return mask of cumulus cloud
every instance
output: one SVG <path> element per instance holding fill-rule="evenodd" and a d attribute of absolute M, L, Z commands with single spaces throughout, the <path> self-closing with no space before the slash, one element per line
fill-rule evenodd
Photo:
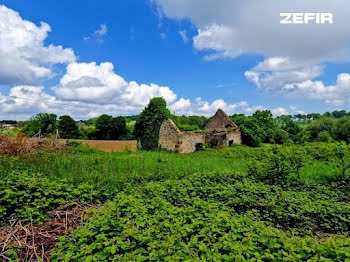
<path fill-rule="evenodd" d="M 339 55 L 350 43 L 350 35 L 345 33 L 350 22 L 349 12 L 350 8 L 350 2 L 343 0 L 326 1 L 312 0 L 297 0 L 293 1 L 285 0 L 249 0 L 245 1 L 233 0 L 221 0 L 217 1 L 207 0 L 181 0 L 177 1 L 167 0 L 152 0 L 158 5 L 161 15 L 176 19 L 190 19 L 198 29 L 198 33 L 194 38 L 194 46 L 200 50 L 210 49 L 217 52 L 216 56 L 210 58 L 226 56 L 234 57 L 243 53 L 255 53 L 270 57 L 280 56 L 307 59 L 340 59 Z M 332 12 L 335 18 L 334 24 L 317 25 L 312 23 L 305 25 L 280 25 L 280 12 Z M 350 55 L 340 58 L 349 62 Z"/>
<path fill-rule="evenodd" d="M 128 82 L 122 77 L 114 72 L 114 66 L 111 62 L 102 63 L 98 66 L 95 62 L 89 63 L 81 63 L 73 62 L 67 66 L 67 71 L 60 81 L 59 85 L 53 88 L 54 91 L 58 98 L 64 100 L 85 102 L 99 104 L 116 103 L 127 106 L 132 106 L 136 108 L 141 108 L 145 106 L 151 97 L 161 96 L 165 98 L 168 103 L 173 103 L 176 99 L 176 95 L 169 87 L 161 86 L 151 83 L 150 85 L 144 84 L 139 84 L 134 81 Z"/>
<path fill-rule="evenodd" d="M 320 80 L 316 81 L 316 78 L 322 75 L 324 67 L 317 65 L 308 66 L 302 63 L 285 58 L 276 57 L 268 59 L 260 63 L 251 70 L 246 72 L 245 73 L 246 78 L 251 82 L 259 89 L 269 94 L 294 98 L 306 98 L 314 100 L 322 100 L 327 104 L 333 106 L 342 106 L 350 101 L 350 75 L 346 73 L 338 74 L 335 85 L 327 86 Z"/>
<path fill-rule="evenodd" d="M 101 104 L 97 104 L 93 101 L 69 100 L 48 94 L 42 86 L 19 86 L 13 87 L 10 91 L 9 96 L 5 96 L 0 93 L 0 115 L 10 119 L 25 120 L 40 112 L 46 112 L 61 115 L 67 114 L 77 119 L 86 119 L 104 114 L 121 115 L 126 115 L 139 114 L 145 105 L 146 106 L 150 98 L 157 96 L 163 96 L 168 102 L 168 106 L 170 110 L 178 115 L 198 115 L 211 116 L 220 108 L 224 110 L 229 114 L 238 113 L 252 114 L 257 110 L 267 109 L 262 106 L 253 106 L 244 101 L 231 104 L 219 99 L 212 102 L 205 101 L 201 98 L 197 98 L 193 100 L 182 98 L 176 100 L 176 95 L 168 88 L 161 89 L 158 85 L 139 85 L 135 82 L 131 82 L 128 86 L 132 92 L 126 92 L 121 95 Z M 282 108 L 270 108 L 274 115 L 286 114 L 289 112 Z"/>
<path fill-rule="evenodd" d="M 44 43 L 51 29 L 49 25 L 43 22 L 38 26 L 31 22 L 23 19 L 18 13 L 0 4 L 0 84 L 4 85 L 25 84 L 30 84 L 38 82 L 41 79 L 53 77 L 54 73 L 51 67 L 55 64 L 63 64 L 75 61 L 76 58 L 72 49 L 53 45 L 45 45 Z"/>
<path fill-rule="evenodd" d="M 160 15 L 173 19 L 189 19 L 197 29 L 197 33 L 193 38 L 193 44 L 196 49 L 204 52 L 204 59 L 209 61 L 224 58 L 233 58 L 245 54 L 253 54 L 262 55 L 266 59 L 245 73 L 245 77 L 259 89 L 270 95 L 286 95 L 290 97 L 299 97 L 322 100 L 327 104 L 337 106 L 344 105 L 348 100 L 348 86 L 345 80 L 347 74 L 339 74 L 337 82 L 334 86 L 325 86 L 323 82 L 314 80 L 322 76 L 326 63 L 350 63 L 350 34 L 345 33 L 350 23 L 350 2 L 343 0 L 326 1 L 312 0 L 297 0 L 293 1 L 285 0 L 249 0 L 245 1 L 233 0 L 181 0 L 177 1 L 167 0 L 153 0 L 157 5 Z M 326 12 L 333 13 L 334 19 L 334 24 L 318 24 L 312 23 L 301 25 L 280 25 L 280 14 L 284 12 Z"/>
<path fill-rule="evenodd" d="M 249 103 L 245 101 L 241 101 L 236 103 L 228 103 L 221 99 L 215 100 L 211 102 L 206 101 L 199 97 L 193 100 L 181 98 L 174 103 L 169 105 L 170 110 L 177 115 L 202 115 L 207 117 L 211 116 L 219 109 L 223 109 L 226 113 L 230 115 L 236 113 L 253 114 L 257 110 L 270 109 L 272 113 L 276 116 L 283 114 L 288 114 L 287 110 L 281 107 L 277 108 L 268 108 L 258 105 L 249 105 Z"/>
<path fill-rule="evenodd" d="M 210 102 L 199 98 L 192 100 L 185 98 L 178 99 L 176 94 L 169 86 L 161 86 L 153 83 L 147 84 L 126 80 L 115 72 L 113 63 L 107 62 L 98 64 L 94 62 L 86 63 L 75 62 L 76 58 L 72 49 L 65 49 L 60 46 L 43 44 L 51 29 L 48 24 L 42 23 L 38 26 L 31 22 L 22 19 L 18 13 L 4 6 L 0 6 L 0 84 L 13 86 L 7 95 L 0 94 L 0 115 L 5 115 L 9 118 L 21 120 L 28 119 L 31 115 L 41 112 L 47 112 L 59 115 L 68 114 L 77 119 L 85 119 L 103 114 L 123 115 L 138 114 L 152 97 L 164 97 L 169 106 L 170 110 L 178 114 L 191 115 L 191 114 L 211 116 L 217 109 L 221 108 L 229 114 L 236 113 L 243 113 L 250 114 L 265 107 L 250 105 L 244 101 L 233 103 L 228 103 L 221 99 Z M 209 27 L 203 27 L 202 36 L 195 40 L 195 45 L 200 49 L 211 48 L 221 52 L 221 56 L 231 56 L 236 55 L 224 47 L 228 44 L 226 36 L 234 37 L 234 31 L 229 27 L 219 27 L 215 29 L 216 24 L 212 23 Z M 60 63 L 67 64 L 66 71 L 57 85 L 52 88 L 53 94 L 42 86 L 32 84 L 41 80 L 54 76 L 51 66 Z M 99 29 L 90 35 L 100 41 L 108 33 L 107 25 L 100 25 Z M 288 112 L 280 108 L 270 109 L 277 114 Z M 210 46 L 216 37 L 223 39 L 219 44 Z M 180 34 L 185 42 L 187 36 L 185 31 Z M 341 78 L 340 85 L 345 81 L 345 77 Z M 254 72 L 265 69 L 257 67 Z M 180 1 L 184 4 L 188 3 Z"/>
<path fill-rule="evenodd" d="M 274 57 L 261 62 L 249 71 L 245 72 L 245 76 L 248 80 L 254 84 L 260 89 L 270 94 L 277 95 L 283 94 L 290 86 L 292 84 L 298 83 L 314 79 L 322 75 L 323 71 L 323 66 L 317 65 L 308 65 L 298 61 L 292 61 L 288 58 Z"/>

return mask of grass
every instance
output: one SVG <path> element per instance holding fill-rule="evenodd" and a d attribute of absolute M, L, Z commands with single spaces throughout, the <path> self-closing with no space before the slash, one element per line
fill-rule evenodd
<path fill-rule="evenodd" d="M 163 151 L 112 152 L 108 153 L 81 146 L 53 153 L 39 151 L 15 157 L 0 156 L 0 185 L 3 189 L 0 198 L 4 224 L 11 216 L 27 221 L 39 222 L 47 218 L 47 213 L 58 205 L 77 200 L 84 203 L 101 203 L 102 207 L 81 226 L 68 235 L 60 239 L 57 250 L 53 252 L 54 261 L 105 260 L 133 261 L 137 260 L 182 261 L 186 258 L 191 259 L 239 261 L 251 259 L 265 261 L 294 261 L 295 256 L 304 261 L 320 258 L 335 261 L 344 261 L 350 257 L 347 251 L 350 245 L 349 238 L 350 215 L 349 194 L 349 170 L 345 171 L 346 177 L 340 178 L 342 173 L 339 156 L 339 144 L 315 143 L 302 146 L 277 146 L 265 145 L 259 148 L 240 146 L 218 150 L 209 149 L 185 155 Z M 348 166 L 350 160 L 349 146 L 343 145 L 344 161 Z M 294 161 L 301 159 L 300 170 L 294 170 Z M 272 182 L 271 177 L 279 178 Z M 255 174 L 252 167 L 257 167 Z"/>
<path fill-rule="evenodd" d="M 235 147 L 218 150 L 207 150 L 185 155 L 163 151 L 155 152 L 138 151 L 136 152 L 122 152 L 106 153 L 82 147 L 69 150 L 68 152 L 50 153 L 45 153 L 39 152 L 21 157 L 5 158 L 0 159 L 3 166 L 0 173 L 5 174 L 14 170 L 22 170 L 32 172 L 39 172 L 51 179 L 65 179 L 70 183 L 75 185 L 87 182 L 111 191 L 120 190 L 127 184 L 132 183 L 139 183 L 151 181 L 159 181 L 171 178 L 181 178 L 195 174 L 205 174 L 214 172 L 219 173 L 234 173 L 247 174 L 249 162 L 256 156 L 264 158 L 271 148 L 266 146 L 261 148 L 250 148 L 243 146 L 233 146 Z M 337 172 L 337 164 L 329 161 L 313 161 L 309 160 L 300 170 L 302 181 L 311 181 L 326 182 L 333 178 Z M 290 150 L 292 147 L 284 146 L 280 150 Z M 327 155 L 328 151 L 322 153 Z"/>

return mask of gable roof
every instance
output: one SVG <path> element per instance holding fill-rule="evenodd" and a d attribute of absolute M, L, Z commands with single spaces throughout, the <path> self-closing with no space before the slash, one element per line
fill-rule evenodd
<path fill-rule="evenodd" d="M 161 130 L 163 127 L 171 130 L 175 132 L 176 133 L 180 134 L 181 132 L 180 130 L 176 125 L 171 119 L 168 119 L 164 120 L 161 126 Z"/>
<path fill-rule="evenodd" d="M 228 116 L 222 109 L 218 109 L 214 116 L 212 118 L 207 124 L 204 129 L 207 131 L 213 130 L 232 129 L 237 129 L 238 127 Z"/>

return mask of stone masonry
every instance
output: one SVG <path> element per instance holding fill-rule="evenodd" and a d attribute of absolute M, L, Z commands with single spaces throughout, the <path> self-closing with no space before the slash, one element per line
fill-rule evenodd
<path fill-rule="evenodd" d="M 205 127 L 204 131 L 192 132 L 181 132 L 174 122 L 170 119 L 164 120 L 160 128 L 159 139 L 159 146 L 167 150 L 182 153 L 189 153 L 197 151 L 202 145 L 207 144 L 216 148 L 221 148 L 235 144 L 241 144 L 241 133 L 239 128 L 227 115 L 223 110 L 219 109 Z"/>

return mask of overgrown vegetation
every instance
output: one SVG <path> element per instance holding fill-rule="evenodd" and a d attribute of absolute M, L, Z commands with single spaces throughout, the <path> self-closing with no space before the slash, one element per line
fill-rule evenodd
<path fill-rule="evenodd" d="M 79 146 L 57 153 L 38 152 L 17 157 L 0 157 L 0 184 L 1 220 L 4 225 L 12 219 L 38 223 L 48 219 L 48 212 L 62 204 L 79 202 L 88 203 L 105 203 L 103 207 L 95 212 L 81 227 L 61 238 L 56 250 L 52 254 L 53 261 L 104 260 L 168 260 L 172 261 L 195 260 L 224 260 L 301 261 L 314 260 L 345 261 L 350 258 L 349 250 L 350 214 L 350 172 L 349 168 L 350 158 L 349 146 L 341 143 L 306 143 L 305 145 L 249 147 L 237 146 L 220 150 L 207 149 L 188 155 L 164 152 L 103 153 Z"/>
<path fill-rule="evenodd" d="M 163 121 L 171 117 L 170 111 L 167 108 L 166 102 L 164 98 L 160 97 L 156 97 L 151 99 L 148 105 L 141 113 L 136 122 L 134 132 L 135 137 L 140 140 L 142 148 L 146 150 L 150 150 L 158 148 L 159 133 L 160 127 Z"/>

